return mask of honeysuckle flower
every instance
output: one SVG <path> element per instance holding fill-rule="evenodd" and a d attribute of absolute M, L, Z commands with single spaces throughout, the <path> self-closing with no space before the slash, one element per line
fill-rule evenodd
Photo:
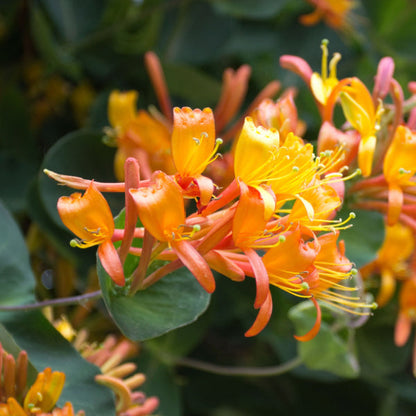
<path fill-rule="evenodd" d="M 379 273 L 381 278 L 380 283 L 380 289 L 376 299 L 377 304 L 381 307 L 388 303 L 395 291 L 397 279 L 406 279 L 409 275 L 409 267 L 407 263 L 415 247 L 415 242 L 412 230 L 401 223 L 396 223 L 395 225 L 386 227 L 386 232 L 384 241 L 381 247 L 377 253 L 376 259 L 363 267 L 362 272 L 364 279 L 375 273 Z"/>
<path fill-rule="evenodd" d="M 85 359 L 99 367 L 102 373 L 95 377 L 96 382 L 109 388 L 115 393 L 116 403 L 116 414 L 119 416 L 143 416 L 150 415 L 159 406 L 159 400 L 156 396 L 147 397 L 143 392 L 135 390 L 143 385 L 146 380 L 145 374 L 137 372 L 137 365 L 132 362 L 126 362 L 127 358 L 137 355 L 139 347 L 138 345 L 124 338 L 120 339 L 113 335 L 107 336 L 101 344 L 90 343 L 86 338 L 89 336 L 85 334 L 74 341 L 74 345 Z"/>
<path fill-rule="evenodd" d="M 323 20 L 327 25 L 336 30 L 349 30 L 351 27 L 351 11 L 356 5 L 356 0 L 306 0 L 315 7 L 314 11 L 308 14 L 300 16 L 300 22 L 305 25 L 308 26 L 314 25 Z"/>
<path fill-rule="evenodd" d="M 388 201 L 387 224 L 392 225 L 398 221 L 403 205 L 403 188 L 416 185 L 416 181 L 414 177 L 416 170 L 416 135 L 407 126 L 398 126 L 392 141 L 388 149 L 384 159 L 383 172 L 388 185 Z"/>
<path fill-rule="evenodd" d="M 166 243 L 170 246 L 181 261 L 191 272 L 202 286 L 210 293 L 214 291 L 215 287 L 215 281 L 211 271 L 207 263 L 194 247 L 186 240 L 194 229 L 186 225 L 186 218 L 182 190 L 173 178 L 160 171 L 153 174 L 151 184 L 147 187 L 142 187 L 138 189 L 131 189 L 130 192 L 137 206 L 140 218 L 144 227 L 158 240 Z"/>
<path fill-rule="evenodd" d="M 250 115 L 257 126 L 262 126 L 266 128 L 274 128 L 279 131 L 280 140 L 284 141 L 288 134 L 291 132 L 297 135 L 302 135 L 306 129 L 304 123 L 299 120 L 296 106 L 294 100 L 294 90 L 290 90 L 276 101 L 270 99 L 266 99 L 262 101 Z"/>
<path fill-rule="evenodd" d="M 328 40 L 324 39 L 321 44 L 322 54 L 321 74 L 314 72 L 310 79 L 310 88 L 315 98 L 321 105 L 325 106 L 327 103 L 329 97 L 338 83 L 336 72 L 336 68 L 337 64 L 341 58 L 341 55 L 339 53 L 335 53 L 329 63 L 329 75 L 328 72 Z"/>
<path fill-rule="evenodd" d="M 44 371 L 39 373 L 35 382 L 31 387 L 25 397 L 24 402 L 24 410 L 34 413 L 37 412 L 48 412 L 52 410 L 59 398 L 63 388 L 65 380 L 65 374 L 57 371 L 52 372 L 51 368 L 46 368 Z"/>
<path fill-rule="evenodd" d="M 137 111 L 136 106 L 138 95 L 137 91 L 132 91 L 120 92 L 116 90 L 110 94 L 108 106 L 108 117 L 114 132 L 113 134 L 110 130 L 109 134 L 115 136 L 117 148 L 114 163 L 116 177 L 120 180 L 124 180 L 124 166 L 125 160 L 129 157 L 133 157 L 140 162 L 142 174 L 143 178 L 149 178 L 154 170 L 163 169 L 169 173 L 173 173 L 173 169 L 170 152 L 170 131 L 166 124 L 162 121 L 154 117 L 144 110 Z"/>
<path fill-rule="evenodd" d="M 317 153 L 320 154 L 323 152 L 330 150 L 335 152 L 341 148 L 343 153 L 340 155 L 338 163 L 334 164 L 331 171 L 336 172 L 340 171 L 351 164 L 358 154 L 358 149 L 360 137 L 357 131 L 350 131 L 344 132 L 336 128 L 329 122 L 325 121 L 321 126 L 318 137 L 317 148 Z"/>
<path fill-rule="evenodd" d="M 11 354 L 7 353 L 0 343 L 0 361 L 2 364 L 0 367 L 0 416 L 26 416 L 35 415 L 50 416 L 74 416 L 72 404 L 68 402 L 62 409 L 56 408 L 55 406 L 61 394 L 65 380 L 65 374 L 58 371 L 52 371 L 51 368 L 47 368 L 43 371 L 38 373 L 36 380 L 31 387 L 27 390 L 28 357 L 26 351 L 21 351 L 16 361 Z M 84 416 L 84 412 L 80 411 L 76 416 Z"/>
<path fill-rule="evenodd" d="M 412 324 L 416 323 L 416 280 L 413 278 L 407 280 L 402 284 L 399 297 L 399 313 L 396 321 L 394 337 L 395 344 L 400 347 L 406 344 L 409 338 Z M 412 357 L 413 365 L 413 374 L 416 378 L 416 338 L 415 338 Z"/>
<path fill-rule="evenodd" d="M 125 282 L 123 267 L 117 252 L 112 242 L 114 230 L 114 220 L 109 205 L 103 196 L 97 189 L 92 181 L 83 195 L 78 192 L 74 193 L 70 196 L 64 196 L 59 199 L 57 205 L 58 212 L 64 225 L 80 238 L 71 241 L 71 247 L 87 248 L 93 246 L 98 245 L 98 255 L 103 266 L 114 282 L 118 285 L 123 286 Z"/>
<path fill-rule="evenodd" d="M 202 205 L 206 205 L 210 201 L 214 188 L 212 181 L 208 178 L 200 176 L 206 168 L 216 157 L 218 148 L 222 141 L 221 139 L 216 139 L 215 132 L 214 115 L 210 108 L 201 109 L 192 109 L 188 107 L 179 108 L 175 106 L 174 111 L 174 124 L 172 136 L 172 156 L 177 172 L 175 176 L 178 183 L 186 191 L 191 183 L 195 183 L 199 189 L 199 194 Z"/>
<path fill-rule="evenodd" d="M 353 77 L 343 81 L 348 81 L 348 85 L 344 85 L 340 94 L 341 103 L 345 117 L 355 130 L 356 129 L 360 134 L 361 138 L 358 151 L 358 165 L 364 177 L 368 177 L 371 173 L 374 153 L 376 145 L 376 133 L 379 128 L 379 123 L 382 112 L 383 112 L 381 104 L 376 108 L 369 92 L 363 83 L 358 78 Z"/>

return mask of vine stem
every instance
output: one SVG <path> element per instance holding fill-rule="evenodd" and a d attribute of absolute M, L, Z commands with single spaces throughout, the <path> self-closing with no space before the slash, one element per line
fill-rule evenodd
<path fill-rule="evenodd" d="M 207 372 L 221 375 L 232 376 L 260 377 L 277 376 L 288 372 L 302 364 L 302 359 L 297 356 L 295 358 L 277 366 L 259 367 L 241 367 L 223 366 L 209 363 L 189 358 L 179 358 L 174 360 L 174 364 L 180 366 L 192 368 Z"/>
<path fill-rule="evenodd" d="M 31 304 L 19 305 L 10 305 L 5 306 L 0 304 L 0 311 L 26 311 L 31 310 L 40 309 L 47 306 L 64 306 L 73 304 L 78 303 L 82 303 L 88 300 L 101 297 L 101 290 L 97 290 L 97 291 L 86 293 L 82 295 L 74 296 L 70 297 L 47 300 Z"/>

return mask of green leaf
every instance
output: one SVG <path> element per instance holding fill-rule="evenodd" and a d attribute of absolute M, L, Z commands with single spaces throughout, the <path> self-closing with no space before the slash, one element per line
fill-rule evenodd
<path fill-rule="evenodd" d="M 318 335 L 310 341 L 298 343 L 298 352 L 304 364 L 311 369 L 318 370 L 324 370 L 342 377 L 351 378 L 359 377 L 359 366 L 357 358 L 349 344 L 350 340 L 345 334 L 339 332 L 335 332 L 328 323 L 323 320 Z M 296 334 L 303 334 L 309 331 L 312 327 L 315 321 L 316 313 L 314 305 L 308 300 L 297 305 L 290 310 L 288 315 L 294 324 L 296 329 Z M 324 317 L 326 310 L 322 310 Z"/>
<path fill-rule="evenodd" d="M 10 214 L 6 209 L 0 201 L 0 228 L 1 232 L 0 251 L 0 282 L 1 286 L 0 295 L 0 305 L 14 305 L 28 303 L 34 301 L 34 292 L 35 280 L 31 269 L 29 257 L 25 242 L 19 228 Z"/>
<path fill-rule="evenodd" d="M 59 69 L 68 76 L 77 80 L 81 75 L 81 69 L 79 65 L 63 46 L 58 43 L 54 35 L 51 25 L 42 9 L 35 5 L 30 8 L 31 15 L 30 16 L 33 39 L 37 47 L 45 62 L 50 66 L 49 70 L 54 70 Z"/>
<path fill-rule="evenodd" d="M 241 0 L 237 1 L 233 0 L 216 0 L 212 3 L 219 12 L 239 18 L 258 19 L 267 19 L 276 15 L 279 11 L 285 7 L 289 0 L 258 0 L 254 5 L 252 0 Z"/>
<path fill-rule="evenodd" d="M 394 325 L 397 314 L 397 306 L 394 302 L 390 302 L 389 304 L 375 311 L 373 316 L 364 327 L 358 329 L 356 335 L 357 348 L 362 364 L 362 369 L 363 373 L 372 377 L 379 377 L 385 375 L 396 373 L 403 370 L 411 359 L 411 345 L 413 341 L 409 341 L 404 347 L 397 347 L 394 342 Z"/>
<path fill-rule="evenodd" d="M 198 106 L 214 106 L 219 98 L 221 90 L 221 86 L 220 82 L 201 72 L 189 66 L 167 63 L 163 65 L 167 82 L 171 94 L 186 100 L 187 105 Z"/>
<path fill-rule="evenodd" d="M 97 269 L 104 300 L 110 314 L 117 325 L 124 335 L 133 340 L 144 340 L 154 338 L 174 329 L 194 322 L 208 307 L 210 296 L 199 284 L 189 271 L 184 268 L 178 270 L 164 277 L 160 281 L 143 291 L 138 291 L 133 297 L 115 293 L 113 283 L 97 258 Z"/>
<path fill-rule="evenodd" d="M 11 319 L 7 318 L 4 322 L 5 327 L 13 337 L 17 345 L 28 352 L 30 363 L 39 371 L 43 371 L 47 367 L 51 367 L 55 371 L 63 371 L 66 376 L 65 386 L 58 402 L 58 406 L 63 406 L 65 402 L 70 401 L 73 405 L 75 410 L 84 410 L 87 415 L 114 416 L 115 412 L 113 395 L 110 390 L 96 383 L 94 377 L 100 373 L 97 367 L 85 361 L 72 346 L 68 341 L 63 338 L 60 334 L 38 310 L 31 312 L 20 312 Z M 0 314 L 0 319 L 4 318 L 4 314 Z"/>
<path fill-rule="evenodd" d="M 345 241 L 346 250 L 346 254 L 350 261 L 354 263 L 358 269 L 376 258 L 377 252 L 380 248 L 384 240 L 384 221 L 383 216 L 379 213 L 371 211 L 359 210 L 353 210 L 357 217 L 351 221 L 352 227 L 342 231 L 339 238 Z M 343 209 L 339 215 L 340 218 L 347 219 L 349 212 L 347 209 Z"/>
<path fill-rule="evenodd" d="M 105 182 L 114 182 L 113 167 L 114 149 L 104 145 L 102 141 L 103 134 L 99 131 L 79 130 L 62 137 L 55 145 L 50 148 L 44 159 L 38 181 L 40 198 L 45 207 L 46 211 L 56 224 L 63 227 L 63 225 L 58 214 L 56 206 L 58 198 L 63 195 L 68 195 L 77 191 L 64 187 L 60 186 L 53 180 L 46 176 L 43 172 L 45 168 L 58 173 L 82 177 L 86 179 L 92 179 Z M 125 196 L 121 194 L 104 194 L 112 209 L 113 213 L 120 211 Z"/>

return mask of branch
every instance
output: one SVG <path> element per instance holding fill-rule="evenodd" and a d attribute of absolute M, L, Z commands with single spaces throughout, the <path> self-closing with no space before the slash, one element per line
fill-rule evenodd
<path fill-rule="evenodd" d="M 0 305 L 0 311 L 25 311 L 29 310 L 40 309 L 47 306 L 64 306 L 73 304 L 78 303 L 82 303 L 88 300 L 101 297 L 101 290 L 91 292 L 81 295 L 70 297 L 54 299 L 37 302 L 32 304 L 20 305 L 7 305 L 9 306 Z"/>

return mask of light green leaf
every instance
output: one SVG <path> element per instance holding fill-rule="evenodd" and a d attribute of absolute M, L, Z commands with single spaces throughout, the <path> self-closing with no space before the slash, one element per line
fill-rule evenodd
<path fill-rule="evenodd" d="M 330 325 L 323 320 L 318 335 L 310 341 L 298 343 L 298 351 L 303 362 L 308 368 L 316 370 L 324 370 L 342 377 L 351 378 L 358 377 L 360 370 L 357 358 L 350 343 L 349 337 L 333 330 Z M 294 324 L 296 329 L 296 334 L 303 334 L 309 331 L 312 327 L 316 318 L 316 313 L 314 305 L 308 300 L 297 305 L 290 310 L 288 315 Z M 325 315 L 325 310 L 323 310 L 323 315 Z"/>

